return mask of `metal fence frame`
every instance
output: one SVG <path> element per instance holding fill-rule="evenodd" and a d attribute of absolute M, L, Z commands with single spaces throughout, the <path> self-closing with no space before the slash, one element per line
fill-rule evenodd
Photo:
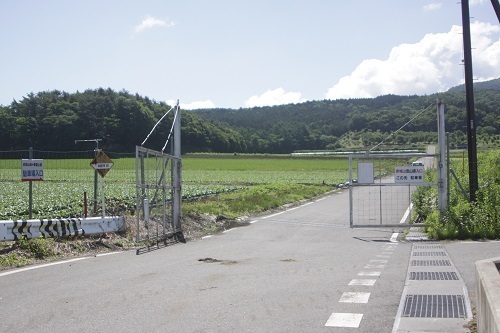
<path fill-rule="evenodd" d="M 136 195 L 137 199 L 136 208 L 136 238 L 137 242 L 160 240 L 172 237 L 176 232 L 174 224 L 174 218 L 173 201 L 175 184 L 174 181 L 175 169 L 177 157 L 139 146 L 136 146 Z"/>
<path fill-rule="evenodd" d="M 420 186 L 438 186 L 440 183 L 431 183 L 427 182 L 417 183 L 400 183 L 388 182 L 390 174 L 383 174 L 379 169 L 379 174 L 375 173 L 375 179 L 377 180 L 372 183 L 361 183 L 353 182 L 353 174 L 354 170 L 353 163 L 356 160 L 376 160 L 380 161 L 386 159 L 410 159 L 416 157 L 430 157 L 434 158 L 440 156 L 437 154 L 411 153 L 397 154 L 386 154 L 367 153 L 363 154 L 353 154 L 349 156 L 349 196 L 350 218 L 350 228 L 385 227 L 407 227 L 411 226 L 413 222 L 411 218 L 412 209 L 411 196 L 414 189 Z M 375 188 L 379 196 L 375 199 L 378 203 L 379 223 L 367 224 L 356 223 L 354 204 L 355 200 L 354 196 L 357 189 L 368 188 Z M 408 196 L 407 209 L 401 216 L 399 223 L 384 223 L 384 209 L 383 198 L 385 194 L 384 191 L 397 191 L 401 189 L 407 190 L 408 187 Z M 421 227 L 425 224 L 419 224 Z"/>

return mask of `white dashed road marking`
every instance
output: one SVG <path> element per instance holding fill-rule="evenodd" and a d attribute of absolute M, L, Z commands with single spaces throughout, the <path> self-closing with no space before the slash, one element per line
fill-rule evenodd
<path fill-rule="evenodd" d="M 377 271 L 370 271 L 368 272 L 361 272 L 356 275 L 361 276 L 367 276 L 376 277 L 380 277 L 381 272 Z"/>
<path fill-rule="evenodd" d="M 370 260 L 370 263 L 376 263 L 387 264 L 388 262 L 388 260 L 378 259 L 374 260 Z"/>
<path fill-rule="evenodd" d="M 332 313 L 332 314 L 325 325 L 325 326 L 330 327 L 343 327 L 358 328 L 362 319 L 363 315 L 364 314 L 350 313 Z"/>
<path fill-rule="evenodd" d="M 375 284 L 376 280 L 374 279 L 354 279 L 350 281 L 349 286 L 372 286 Z"/>
<path fill-rule="evenodd" d="M 381 264 L 377 265 L 372 264 L 368 264 L 363 267 L 366 269 L 381 269 L 385 268 L 385 265 Z"/>
<path fill-rule="evenodd" d="M 380 277 L 382 268 L 383 270 L 396 247 L 397 243 L 384 245 L 381 254 L 375 256 L 378 258 L 385 258 L 383 259 L 372 259 L 362 268 L 367 269 L 358 273 L 357 276 L 362 277 Z M 359 328 L 363 315 L 360 313 L 341 313 L 333 312 L 325 325 L 327 327 L 340 327 Z M 339 301 L 339 303 L 367 304 L 370 298 L 371 292 L 361 292 L 349 291 L 343 293 Z M 349 282 L 348 286 L 359 286 L 370 287 L 374 286 L 377 280 L 375 279 L 354 279 Z M 397 239 L 397 235 L 393 236 L 390 241 Z"/>
<path fill-rule="evenodd" d="M 363 292 L 344 292 L 339 301 L 339 302 L 344 303 L 368 303 L 369 298 L 371 293 Z"/>

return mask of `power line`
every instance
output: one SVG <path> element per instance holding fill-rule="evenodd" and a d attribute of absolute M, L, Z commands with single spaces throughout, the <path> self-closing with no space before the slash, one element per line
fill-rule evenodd
<path fill-rule="evenodd" d="M 430 105 L 422 110 L 416 115 L 407 122 L 402 126 L 398 129 L 392 133 L 386 138 L 376 145 L 367 151 L 370 152 L 382 144 L 386 141 L 391 138 L 406 126 L 418 117 L 423 113 L 433 106 L 435 104 L 430 104 Z"/>

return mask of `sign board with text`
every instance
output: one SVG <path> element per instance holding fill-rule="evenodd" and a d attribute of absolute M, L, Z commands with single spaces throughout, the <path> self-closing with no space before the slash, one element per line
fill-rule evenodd
<path fill-rule="evenodd" d="M 394 176 L 394 183 L 424 183 L 424 166 L 399 166 L 395 167 Z"/>
<path fill-rule="evenodd" d="M 103 177 L 105 176 L 107 172 L 111 169 L 114 164 L 112 160 L 101 150 L 99 150 L 99 151 L 95 158 L 91 161 L 90 165 Z"/>
<path fill-rule="evenodd" d="M 43 159 L 22 159 L 22 176 L 21 180 L 24 181 L 43 181 L 44 174 L 43 165 Z"/>

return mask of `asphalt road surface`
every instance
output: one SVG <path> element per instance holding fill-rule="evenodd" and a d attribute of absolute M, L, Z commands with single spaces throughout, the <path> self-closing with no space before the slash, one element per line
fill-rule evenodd
<path fill-rule="evenodd" d="M 393 326 L 405 280 L 411 244 L 390 242 L 392 230 L 370 229 L 349 229 L 348 190 L 310 203 L 252 221 L 247 225 L 201 240 L 178 244 L 140 255 L 133 251 L 94 257 L 24 270 L 16 270 L 0 273 L 0 310 L 2 314 L 1 332 L 261 332 L 390 332 Z"/>

